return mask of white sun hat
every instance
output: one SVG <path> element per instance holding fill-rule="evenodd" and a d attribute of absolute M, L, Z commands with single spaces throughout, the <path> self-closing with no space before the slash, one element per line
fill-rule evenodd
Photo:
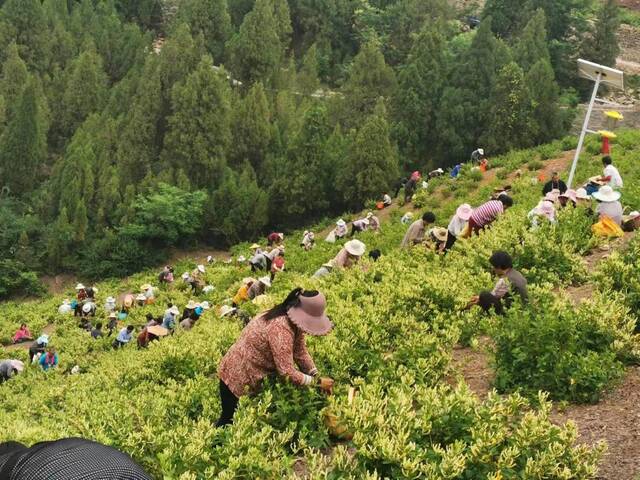
<path fill-rule="evenodd" d="M 82 307 L 82 309 L 83 313 L 88 314 L 92 311 L 92 304 L 90 303 L 85 303 Z"/>
<path fill-rule="evenodd" d="M 82 283 L 78 283 L 75 288 L 77 290 L 82 290 L 86 288 Z"/>
<path fill-rule="evenodd" d="M 175 316 L 179 315 L 180 313 L 180 311 L 177 306 L 173 306 L 169 309 L 169 313 L 170 313 Z"/>
<path fill-rule="evenodd" d="M 602 187 L 592 195 L 597 200 L 607 203 L 614 202 L 619 200 L 621 196 L 620 192 L 615 191 L 608 184 Z"/>
<path fill-rule="evenodd" d="M 237 311 L 237 308 L 226 305 L 223 305 L 220 309 L 220 315 L 221 317 L 225 317 Z"/>
<path fill-rule="evenodd" d="M 204 310 L 208 310 L 212 307 L 210 307 L 210 303 L 207 301 L 205 301 L 200 304 L 200 305 Z"/>
<path fill-rule="evenodd" d="M 576 198 L 578 199 L 589 200 L 590 198 L 585 188 L 580 188 L 576 190 Z"/>
<path fill-rule="evenodd" d="M 204 265 L 198 265 L 197 268 L 197 270 L 201 272 L 201 273 L 205 273 L 205 269 Z"/>
<path fill-rule="evenodd" d="M 364 254 L 366 249 L 366 245 L 362 242 L 358 240 L 351 240 L 345 244 L 345 248 L 349 254 L 355 256 L 360 257 Z"/>
<path fill-rule="evenodd" d="M 263 283 L 265 286 L 270 287 L 272 286 L 270 277 L 266 276 L 259 278 L 259 282 Z"/>
<path fill-rule="evenodd" d="M 336 223 L 336 225 L 341 227 L 346 226 L 346 222 L 342 219 L 339 219 Z"/>

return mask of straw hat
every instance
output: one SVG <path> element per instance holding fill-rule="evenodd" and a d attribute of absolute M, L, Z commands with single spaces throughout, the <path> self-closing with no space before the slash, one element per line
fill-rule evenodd
<path fill-rule="evenodd" d="M 82 308 L 83 313 L 88 314 L 92 311 L 92 304 L 90 303 L 85 303 Z"/>
<path fill-rule="evenodd" d="M 197 268 L 197 270 L 201 272 L 201 273 L 205 273 L 205 269 L 204 265 L 198 265 Z"/>
<path fill-rule="evenodd" d="M 117 316 L 116 312 L 110 312 L 109 316 L 107 317 L 110 318 L 117 318 Z"/>
<path fill-rule="evenodd" d="M 187 280 L 189 278 L 190 274 L 187 272 L 186 272 L 182 274 L 181 277 L 183 280 Z"/>
<path fill-rule="evenodd" d="M 348 253 L 356 257 L 360 257 L 364 254 L 366 249 L 366 245 L 362 242 L 358 240 L 351 240 L 345 244 L 345 248 Z"/>
<path fill-rule="evenodd" d="M 585 188 L 580 188 L 576 190 L 576 198 L 579 199 L 586 200 L 590 200 L 590 197 L 587 192 Z"/>
<path fill-rule="evenodd" d="M 141 302 L 141 301 L 145 301 L 147 300 L 144 294 L 140 294 L 136 296 L 136 301 Z"/>
<path fill-rule="evenodd" d="M 336 225 L 341 227 L 346 226 L 346 222 L 342 219 L 339 219 L 336 223 Z"/>
<path fill-rule="evenodd" d="M 304 332 L 310 335 L 319 336 L 325 335 L 332 330 L 333 325 L 329 318 L 325 313 L 326 305 L 326 298 L 322 293 L 318 292 L 316 296 L 307 297 L 303 295 L 299 296 L 299 304 L 295 307 L 290 308 L 287 313 L 288 316 L 293 323 Z"/>
<path fill-rule="evenodd" d="M 167 336 L 169 333 L 168 329 L 165 328 L 161 326 L 149 326 L 151 327 L 146 327 L 148 332 L 156 336 L 160 337 Z"/>
<path fill-rule="evenodd" d="M 619 200 L 621 196 L 620 192 L 615 191 L 608 185 L 604 185 L 606 186 L 601 187 L 598 191 L 593 194 L 593 196 L 596 200 L 607 203 L 614 202 Z"/>
<path fill-rule="evenodd" d="M 152 288 L 153 287 L 149 284 L 145 284 L 140 287 L 141 292 L 142 291 L 146 291 Z"/>
<path fill-rule="evenodd" d="M 484 155 L 484 150 L 483 148 L 479 148 L 478 151 L 480 154 L 480 155 Z"/>
<path fill-rule="evenodd" d="M 263 284 L 268 287 L 270 287 L 272 286 L 270 277 L 266 276 L 259 278 L 259 282 Z"/>
<path fill-rule="evenodd" d="M 93 293 L 99 293 L 99 291 L 97 287 L 94 286 L 92 287 Z"/>
<path fill-rule="evenodd" d="M 106 298 L 106 303 L 115 303 L 116 301 L 116 299 L 114 297 L 110 296 Z"/>
<path fill-rule="evenodd" d="M 76 287 L 74 288 L 77 290 L 84 290 L 86 288 L 82 283 L 78 283 Z"/>
<path fill-rule="evenodd" d="M 180 310 L 174 305 L 167 311 L 170 313 L 175 316 L 179 315 L 180 314 Z"/>
<path fill-rule="evenodd" d="M 213 260 L 213 256 L 209 255 L 208 255 L 206 259 L 207 263 L 211 263 Z"/>
<path fill-rule="evenodd" d="M 262 247 L 256 243 L 255 243 L 250 246 L 250 249 L 255 250 L 255 249 L 259 249 Z"/>
<path fill-rule="evenodd" d="M 251 277 L 245 277 L 244 279 L 243 277 L 242 283 L 245 285 L 247 285 L 255 282 L 255 279 Z"/>
<path fill-rule="evenodd" d="M 623 216 L 623 222 L 626 222 L 637 219 L 639 216 L 640 218 L 640 212 L 636 211 L 632 211 L 629 215 L 625 216 Z"/>
<path fill-rule="evenodd" d="M 367 219 L 369 219 L 373 217 L 374 216 L 373 212 L 368 212 L 366 216 Z"/>
<path fill-rule="evenodd" d="M 284 239 L 284 233 L 277 233 L 278 237 L 282 240 Z"/>
<path fill-rule="evenodd" d="M 325 263 L 321 266 L 330 269 L 334 268 L 334 265 L 332 261 L 330 261 Z"/>
<path fill-rule="evenodd" d="M 242 255 L 240 255 L 237 259 L 238 262 L 241 263 L 245 262 L 246 261 L 246 257 Z"/>
<path fill-rule="evenodd" d="M 473 213 L 473 208 L 468 204 L 461 204 L 456 211 L 456 216 L 463 220 L 464 221 L 468 221 L 471 217 Z"/>
<path fill-rule="evenodd" d="M 205 310 L 209 310 L 211 308 L 209 302 L 207 301 L 205 301 L 200 304 L 200 306 Z"/>
<path fill-rule="evenodd" d="M 220 315 L 221 317 L 225 317 L 237 311 L 237 308 L 226 305 L 223 305 L 220 309 Z"/>
<path fill-rule="evenodd" d="M 447 241 L 448 231 L 447 229 L 440 227 L 436 227 L 431 230 L 431 233 L 436 240 L 441 242 L 445 242 Z"/>
<path fill-rule="evenodd" d="M 198 305 L 194 300 L 189 300 L 189 301 L 186 306 L 187 309 L 191 310 L 195 309 Z"/>

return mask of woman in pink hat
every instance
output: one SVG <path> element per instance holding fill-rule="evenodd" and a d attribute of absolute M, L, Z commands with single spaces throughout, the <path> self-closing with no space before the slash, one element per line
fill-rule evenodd
<path fill-rule="evenodd" d="M 450 249 L 451 249 L 459 237 L 467 227 L 469 219 L 473 213 L 472 207 L 468 204 L 462 204 L 456 211 L 449 224 L 447 240 L 443 252 L 445 253 Z"/>
<path fill-rule="evenodd" d="M 241 395 L 257 393 L 263 378 L 275 374 L 286 377 L 295 384 L 301 386 L 315 385 L 328 393 L 332 392 L 333 380 L 329 378 L 319 378 L 317 369 L 306 347 L 305 335 L 324 336 L 332 330 L 333 324 L 325 313 L 326 299 L 322 293 L 315 291 L 308 291 L 298 288 L 291 292 L 283 302 L 253 319 L 244 329 L 240 337 L 221 360 L 218 371 L 222 412 L 216 426 L 224 426 L 231 423 Z"/>
<path fill-rule="evenodd" d="M 566 207 L 566 206 L 570 205 L 574 207 L 577 205 L 578 201 L 577 196 L 577 192 L 572 189 L 568 189 L 558 197 L 558 201 L 562 209 Z"/>

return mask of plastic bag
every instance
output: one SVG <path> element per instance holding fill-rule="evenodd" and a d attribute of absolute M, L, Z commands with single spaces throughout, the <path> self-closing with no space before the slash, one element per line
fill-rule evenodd
<path fill-rule="evenodd" d="M 621 227 L 615 222 L 610 218 L 606 216 L 602 216 L 599 222 L 593 225 L 592 228 L 593 233 L 598 236 L 609 237 L 622 237 L 624 233 Z"/>

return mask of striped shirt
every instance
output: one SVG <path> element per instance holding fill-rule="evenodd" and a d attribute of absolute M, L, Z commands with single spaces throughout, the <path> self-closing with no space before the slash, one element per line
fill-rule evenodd
<path fill-rule="evenodd" d="M 504 207 L 501 201 L 495 200 L 491 200 L 482 205 L 474 210 L 471 219 L 478 227 L 483 227 L 493 222 L 498 216 L 504 212 Z"/>

